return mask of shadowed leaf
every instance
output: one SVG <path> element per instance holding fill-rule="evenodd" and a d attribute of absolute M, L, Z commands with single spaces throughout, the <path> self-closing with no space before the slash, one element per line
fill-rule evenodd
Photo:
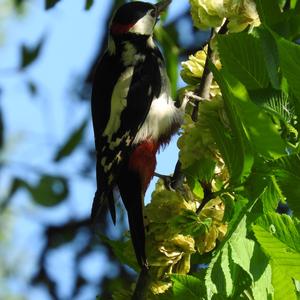
<path fill-rule="evenodd" d="M 41 51 L 44 41 L 43 37 L 36 45 L 32 47 L 27 47 L 29 46 L 22 45 L 21 50 L 21 62 L 20 69 L 24 69 L 25 68 L 32 64 L 38 57 Z"/>
<path fill-rule="evenodd" d="M 87 125 L 87 120 L 83 120 L 85 121 L 77 128 L 74 131 L 69 137 L 64 145 L 61 146 L 61 147 L 56 154 L 54 160 L 56 162 L 58 162 L 67 156 L 69 156 L 76 148 L 81 141 L 83 137 L 85 129 Z"/>
<path fill-rule="evenodd" d="M 85 10 L 89 10 L 92 6 L 94 4 L 94 0 L 86 0 L 85 9 Z"/>
<path fill-rule="evenodd" d="M 52 8 L 61 0 L 46 0 L 45 3 L 45 9 L 47 10 Z"/>

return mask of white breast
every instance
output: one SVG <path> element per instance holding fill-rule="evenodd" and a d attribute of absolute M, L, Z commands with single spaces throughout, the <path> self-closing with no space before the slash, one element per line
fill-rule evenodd
<path fill-rule="evenodd" d="M 174 123 L 178 124 L 182 123 L 184 112 L 183 110 L 176 108 L 173 101 L 167 92 L 163 92 L 159 97 L 153 100 L 148 114 L 145 121 L 142 126 L 139 130 L 135 138 L 133 143 L 137 144 L 145 140 L 151 139 L 156 141 L 163 135 L 167 134 L 170 130 Z"/>

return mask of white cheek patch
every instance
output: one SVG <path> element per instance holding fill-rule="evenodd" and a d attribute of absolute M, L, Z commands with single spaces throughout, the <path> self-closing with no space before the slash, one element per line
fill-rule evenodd
<path fill-rule="evenodd" d="M 148 13 L 130 28 L 129 32 L 137 34 L 146 35 L 152 35 L 155 24 L 156 19 L 155 18 L 151 16 L 150 12 Z"/>

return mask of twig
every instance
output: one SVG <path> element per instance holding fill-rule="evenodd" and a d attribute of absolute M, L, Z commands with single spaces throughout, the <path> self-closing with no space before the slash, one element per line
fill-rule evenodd
<path fill-rule="evenodd" d="M 208 49 L 205 63 L 202 77 L 199 85 L 194 92 L 195 95 L 201 98 L 205 99 L 209 99 L 210 89 L 212 83 L 213 77 L 212 73 L 209 69 L 209 61 L 214 59 L 214 54 L 209 44 L 210 41 L 213 37 L 215 33 L 212 28 L 210 39 L 207 43 L 208 45 Z M 171 181 L 171 188 L 177 189 L 181 186 L 184 180 L 184 175 L 181 169 L 181 164 L 178 159 L 175 169 L 174 174 Z M 192 117 L 192 121 L 196 122 L 198 118 L 199 104 L 200 101 L 196 101 L 193 108 Z M 218 32 L 218 34 L 224 34 L 227 32 L 227 28 L 228 20 L 226 20 Z"/>
<path fill-rule="evenodd" d="M 184 181 L 185 176 L 184 175 L 181 169 L 181 164 L 180 160 L 178 160 L 175 168 L 174 173 L 171 179 L 171 187 L 175 190 L 176 190 L 180 187 L 181 187 Z"/>
<path fill-rule="evenodd" d="M 208 41 L 208 47 L 206 59 L 205 63 L 202 77 L 199 85 L 194 92 L 195 95 L 205 99 L 209 99 L 210 89 L 213 78 L 212 72 L 209 69 L 209 64 L 210 60 L 212 60 L 213 56 L 213 52 Z M 192 114 L 192 119 L 195 123 L 196 122 L 198 118 L 199 104 L 198 100 L 195 104 Z M 214 31 L 212 28 L 211 33 L 210 41 L 214 34 Z"/>
<path fill-rule="evenodd" d="M 204 191 L 204 196 L 202 201 L 196 212 L 198 215 L 201 212 L 204 207 L 210 200 L 215 198 L 215 194 L 212 192 L 212 188 L 210 183 L 201 183 L 202 186 Z"/>
<path fill-rule="evenodd" d="M 146 300 L 147 298 L 147 294 L 149 289 L 150 281 L 151 277 L 150 279 L 149 269 L 145 268 L 143 268 L 140 273 L 136 286 L 134 293 L 132 297 L 132 300 Z"/>

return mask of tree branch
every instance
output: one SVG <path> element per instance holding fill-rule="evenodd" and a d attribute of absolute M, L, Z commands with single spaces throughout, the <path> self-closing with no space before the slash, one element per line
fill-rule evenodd
<path fill-rule="evenodd" d="M 213 77 L 212 73 L 209 69 L 209 63 L 213 58 L 213 52 L 208 41 L 207 46 L 208 44 L 208 49 L 205 63 L 202 77 L 199 86 L 195 89 L 194 93 L 198 96 L 205 99 L 209 99 L 210 89 L 212 83 Z M 196 122 L 198 118 L 199 104 L 198 100 L 195 104 L 192 114 L 192 119 L 195 123 Z M 210 41 L 214 34 L 213 28 L 211 31 L 211 36 L 209 41 Z"/>
<path fill-rule="evenodd" d="M 146 300 L 147 298 L 147 294 L 149 289 L 150 281 L 151 277 L 150 279 L 149 269 L 145 267 L 144 269 L 143 267 L 139 275 L 139 276 L 134 293 L 132 297 L 132 300 Z"/>
<path fill-rule="evenodd" d="M 215 33 L 214 29 L 212 27 L 210 39 L 207 43 L 208 49 L 205 63 L 202 77 L 199 86 L 195 89 L 194 94 L 199 97 L 205 99 L 209 99 L 210 93 L 210 88 L 212 83 L 213 77 L 212 73 L 209 69 L 209 61 L 214 61 L 214 55 L 213 51 L 210 46 L 210 41 L 213 37 Z M 179 160 L 178 160 L 175 168 L 173 176 L 171 180 L 171 184 L 172 188 L 177 189 L 181 186 L 184 180 L 184 175 L 181 169 L 181 164 Z M 192 119 L 195 123 L 198 118 L 199 105 L 199 101 L 196 101 L 193 110 L 192 115 Z M 218 34 L 224 34 L 227 32 L 227 28 L 228 20 L 225 21 L 221 28 L 219 29 Z"/>

